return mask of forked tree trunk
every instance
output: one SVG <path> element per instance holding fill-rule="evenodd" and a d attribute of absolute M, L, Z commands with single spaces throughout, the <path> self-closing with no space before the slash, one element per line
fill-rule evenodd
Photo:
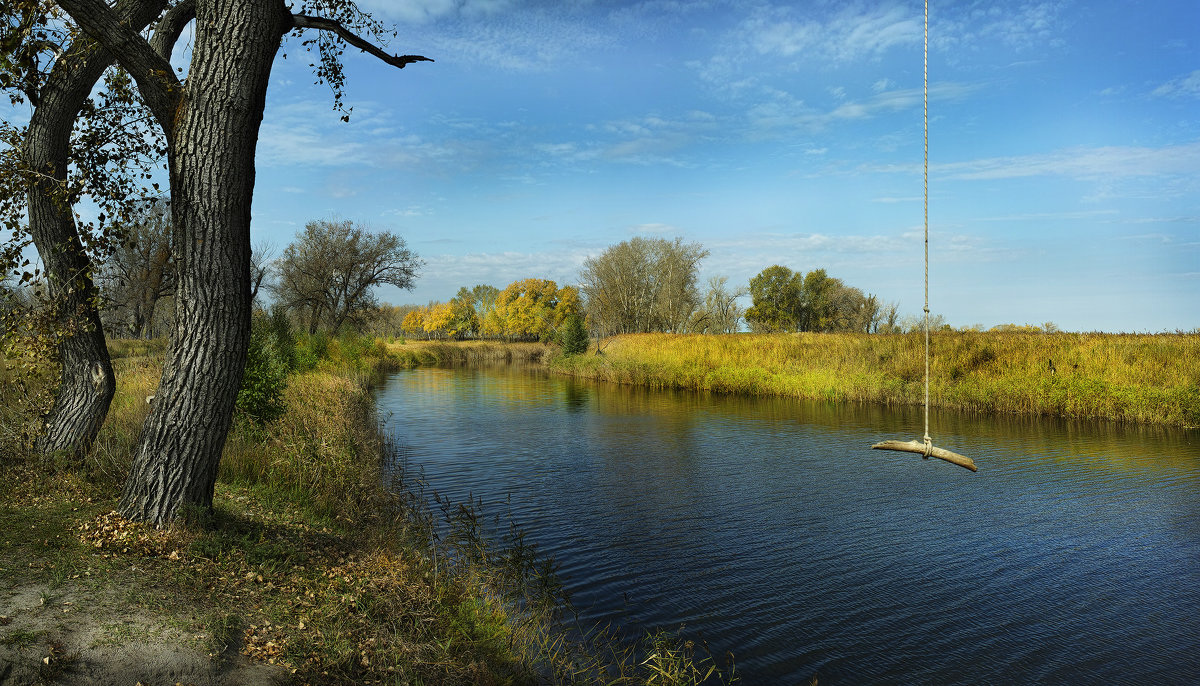
<path fill-rule="evenodd" d="M 127 517 L 163 526 L 183 507 L 211 508 L 218 467 L 242 376 L 249 339 L 250 317 L 249 287 L 251 198 L 254 182 L 254 157 L 272 62 L 292 19 L 279 0 L 219 0 L 198 3 L 192 65 L 170 140 L 171 201 L 177 267 L 176 314 L 161 381 L 144 427 L 118 509 Z"/>
<path fill-rule="evenodd" d="M 26 163 L 40 178 L 28 190 L 29 230 L 43 263 L 53 301 L 60 309 L 58 325 L 63 332 L 58 345 L 58 360 L 61 366 L 61 382 L 41 435 L 35 440 L 35 450 L 42 453 L 66 451 L 78 456 L 89 451 L 105 418 L 115 390 L 114 375 L 97 308 L 97 291 L 92 278 L 93 266 L 80 241 L 71 206 L 65 192 L 72 128 L 84 102 L 103 72 L 113 61 L 106 51 L 80 37 L 56 63 L 41 90 L 39 102 L 30 119 L 23 151 Z M 144 26 L 159 12 L 162 3 L 142 3 L 136 7 L 124 2 L 115 9 L 129 25 Z"/>

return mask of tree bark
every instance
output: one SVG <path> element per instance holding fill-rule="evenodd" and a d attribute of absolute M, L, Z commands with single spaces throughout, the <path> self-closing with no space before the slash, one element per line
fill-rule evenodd
<path fill-rule="evenodd" d="M 90 39 L 80 38 L 58 59 L 40 93 L 38 104 L 31 117 L 23 150 L 26 164 L 38 177 L 27 192 L 29 231 L 42 259 L 53 301 L 61 310 L 58 325 L 63 331 L 56 350 L 61 370 L 60 385 L 42 431 L 35 443 L 35 450 L 43 454 L 65 451 L 79 457 L 91 448 L 106 415 L 115 390 L 115 379 L 97 308 L 98 293 L 93 280 L 93 264 L 83 248 L 65 190 L 73 127 L 82 105 L 113 58 Z M 165 1 L 121 2 L 114 13 L 129 25 L 145 26 L 160 12 Z"/>
<path fill-rule="evenodd" d="M 348 40 L 337 22 L 293 17 L 282 0 L 184 0 L 164 18 L 151 43 L 118 19 L 103 0 L 56 0 L 82 28 L 114 54 L 137 83 L 140 93 L 167 135 L 175 253 L 177 261 L 176 314 L 160 384 L 140 439 L 118 509 L 127 517 L 163 526 L 185 507 L 210 509 L 219 462 L 231 421 L 245 363 L 250 331 L 250 212 L 254 181 L 254 158 L 271 66 L 286 32 L 297 27 L 336 31 Z M 178 81 L 165 55 L 193 7 L 196 27 L 191 67 L 185 84 Z M 424 58 L 403 55 L 388 62 L 398 67 Z"/>
<path fill-rule="evenodd" d="M 170 135 L 171 202 L 177 264 L 176 315 L 161 381 L 144 428 L 118 509 L 127 517 L 162 526 L 186 506 L 210 509 L 218 469 L 244 367 L 250 332 L 250 225 L 255 153 L 270 69 L 285 32 L 291 27 L 291 18 L 280 0 L 219 0 L 198 3 L 192 65 Z"/>

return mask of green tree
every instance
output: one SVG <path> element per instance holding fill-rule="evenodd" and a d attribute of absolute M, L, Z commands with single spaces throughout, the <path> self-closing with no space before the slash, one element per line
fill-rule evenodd
<path fill-rule="evenodd" d="M 462 286 L 450 303 L 452 314 L 451 335 L 460 340 L 468 336 L 476 336 L 480 333 L 481 324 L 475 300 L 475 291 Z"/>
<path fill-rule="evenodd" d="M 471 291 L 473 304 L 476 311 L 476 318 L 481 328 L 483 323 L 494 309 L 500 292 L 500 290 L 493 286 L 484 284 L 480 284 L 473 287 Z"/>
<path fill-rule="evenodd" d="M 801 324 L 802 312 L 804 304 L 804 280 L 801 274 L 781 265 L 774 265 L 765 269 L 750 280 L 749 289 L 753 305 L 745 311 L 745 318 L 753 330 L 765 332 L 780 331 L 796 331 Z"/>
<path fill-rule="evenodd" d="M 582 316 L 573 313 L 567 317 L 563 327 L 563 332 L 561 336 L 564 355 L 575 355 L 585 353 L 588 347 L 588 333 Z"/>
<path fill-rule="evenodd" d="M 797 323 L 800 331 L 815 332 L 832 332 L 836 311 L 832 295 L 841 284 L 840 280 L 830 278 L 825 269 L 815 269 L 804 276 L 801 292 L 801 301 Z"/>
<path fill-rule="evenodd" d="M 236 408 L 255 422 L 263 423 L 272 421 L 282 415 L 285 409 L 283 394 L 286 386 L 290 363 L 284 348 L 291 336 L 290 327 L 284 332 L 274 317 L 259 313 L 254 316 L 245 369 L 237 397 Z"/>

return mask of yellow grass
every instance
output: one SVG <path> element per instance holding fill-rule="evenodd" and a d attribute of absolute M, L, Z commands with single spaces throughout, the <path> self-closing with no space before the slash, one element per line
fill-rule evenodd
<path fill-rule="evenodd" d="M 543 343 L 529 342 L 504 343 L 493 341 L 410 341 L 403 343 L 393 343 L 388 346 L 389 351 L 412 365 L 498 364 L 519 363 L 539 363 L 553 349 Z"/>
<path fill-rule="evenodd" d="M 1126 335 L 1057 333 L 940 332 L 931 336 L 931 405 L 970 411 L 1105 419 L 1179 426 L 1200 426 L 1200 334 Z M 669 335 L 645 334 L 614 337 L 605 344 L 602 354 L 553 359 L 551 368 L 569 375 L 646 386 L 891 404 L 920 404 L 924 397 L 925 358 L 922 335 L 812 334 Z"/>

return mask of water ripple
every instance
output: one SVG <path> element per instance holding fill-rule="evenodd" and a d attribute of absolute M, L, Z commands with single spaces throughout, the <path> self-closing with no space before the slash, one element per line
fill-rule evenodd
<path fill-rule="evenodd" d="M 938 443 L 973 455 L 982 470 L 973 476 L 938 461 L 866 449 L 880 438 L 919 435 L 921 418 L 917 411 L 645 391 L 496 371 L 413 370 L 396 375 L 377 394 L 381 414 L 391 413 L 397 439 L 434 488 L 456 500 L 477 496 L 488 513 L 511 513 L 535 543 L 559 560 L 563 579 L 587 619 L 621 623 L 630 630 L 683 625 L 718 650 L 734 650 L 745 683 L 801 683 L 818 674 L 822 683 L 927 683 L 938 684 L 1200 682 L 1200 433 L 935 413 Z"/>

